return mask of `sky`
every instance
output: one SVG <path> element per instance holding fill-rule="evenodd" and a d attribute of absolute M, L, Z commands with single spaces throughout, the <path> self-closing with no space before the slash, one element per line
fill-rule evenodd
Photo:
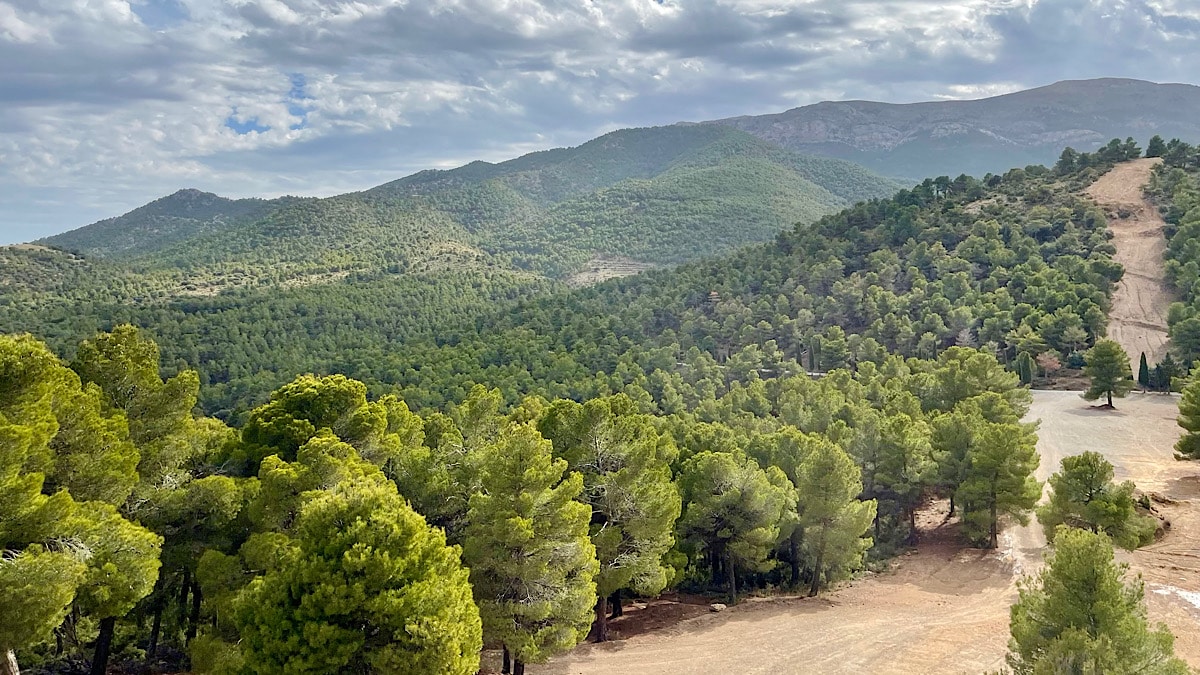
<path fill-rule="evenodd" d="M 229 196 L 327 195 L 362 189 L 427 168 L 450 168 L 477 159 L 496 161 L 551 147 L 576 145 L 612 129 L 775 112 L 824 100 L 865 99 L 895 102 L 988 96 L 1073 78 L 1131 77 L 1160 82 L 1195 82 L 1200 55 L 1200 0 L 509 0 L 0 0 L 0 244 L 27 241 L 125 212 L 185 186 Z"/>

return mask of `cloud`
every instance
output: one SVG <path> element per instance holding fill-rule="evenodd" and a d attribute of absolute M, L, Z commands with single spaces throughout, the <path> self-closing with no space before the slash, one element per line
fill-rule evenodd
<path fill-rule="evenodd" d="M 899 101 L 977 97 L 1073 78 L 1121 75 L 1161 81 L 1187 81 L 1200 54 L 1200 10 L 1188 0 L 273 0 L 0 0 L 0 180 L 0 241 L 23 240 L 78 226 L 131 208 L 188 185 L 229 195 L 326 194 L 365 187 L 428 167 L 506 158 L 534 149 L 579 143 L 612 128 L 772 112 L 825 99 L 854 98 Z"/>

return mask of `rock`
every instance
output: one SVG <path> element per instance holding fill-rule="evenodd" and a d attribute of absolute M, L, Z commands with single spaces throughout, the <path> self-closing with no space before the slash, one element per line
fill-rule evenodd
<path fill-rule="evenodd" d="M 710 612 L 719 612 L 724 610 L 728 607 L 724 604 L 720 603 L 714 603 L 710 605 Z"/>

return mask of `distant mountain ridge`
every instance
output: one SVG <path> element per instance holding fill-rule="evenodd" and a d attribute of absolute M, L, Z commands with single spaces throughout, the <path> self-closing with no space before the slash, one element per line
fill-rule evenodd
<path fill-rule="evenodd" d="M 38 243 L 114 258 L 129 257 L 155 250 L 200 235 L 258 219 L 276 209 L 304 200 L 297 197 L 286 197 L 270 200 L 252 198 L 235 200 L 189 188 L 158 199 L 123 215 L 107 219 L 70 231 L 42 239 Z"/>
<path fill-rule="evenodd" d="M 880 173 L 917 180 L 942 175 L 1001 173 L 1012 167 L 1052 163 L 1065 146 L 1084 151 L 1093 150 L 1113 138 L 1133 137 L 1143 144 L 1154 134 L 1191 142 L 1200 141 L 1200 87 L 1186 84 L 1158 84 L 1139 80 L 1106 78 L 1069 81 L 984 99 L 895 104 L 864 101 L 823 102 L 774 114 L 728 118 L 704 123 L 734 127 L 790 150 L 850 160 Z"/>
<path fill-rule="evenodd" d="M 69 267 L 45 252 L 7 251 L 0 275 L 10 288 L 24 288 L 33 296 L 58 296 L 62 291 L 30 286 L 9 270 L 39 269 L 38 279 L 53 276 L 52 269 L 69 269 L 78 281 L 94 269 L 97 289 L 141 299 L 212 295 L 236 288 L 320 284 L 338 281 L 351 274 L 425 274 L 456 270 L 503 271 L 565 280 L 594 260 L 618 259 L 633 269 L 673 264 L 767 240 L 797 222 L 808 222 L 864 199 L 889 196 L 903 185 L 843 160 L 797 154 L 737 130 L 718 126 L 670 126 L 615 131 L 576 147 L 538 152 L 500 163 L 473 162 L 457 169 L 424 171 L 367 190 L 327 198 L 229 199 L 196 190 L 182 190 L 124 214 L 37 242 L 84 255 Z M 84 280 L 73 296 L 89 297 Z"/>

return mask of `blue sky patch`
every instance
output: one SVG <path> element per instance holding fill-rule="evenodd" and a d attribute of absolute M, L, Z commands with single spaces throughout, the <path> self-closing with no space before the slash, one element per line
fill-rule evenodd
<path fill-rule="evenodd" d="M 131 9 L 145 26 L 154 30 L 163 30 L 184 22 L 189 18 L 188 10 L 177 0 L 144 0 L 131 3 Z"/>
<path fill-rule="evenodd" d="M 253 132 L 260 133 L 267 131 L 271 128 L 261 125 L 256 118 L 250 118 L 244 121 L 239 121 L 235 115 L 230 115 L 225 121 L 224 126 L 232 130 L 239 135 L 245 135 Z"/>
<path fill-rule="evenodd" d="M 300 122 L 291 126 L 291 130 L 304 129 L 307 125 L 307 114 L 309 110 L 309 101 L 314 99 L 306 92 L 306 77 L 301 73 L 291 73 L 289 77 L 291 85 L 286 102 L 289 114 L 301 118 Z"/>

